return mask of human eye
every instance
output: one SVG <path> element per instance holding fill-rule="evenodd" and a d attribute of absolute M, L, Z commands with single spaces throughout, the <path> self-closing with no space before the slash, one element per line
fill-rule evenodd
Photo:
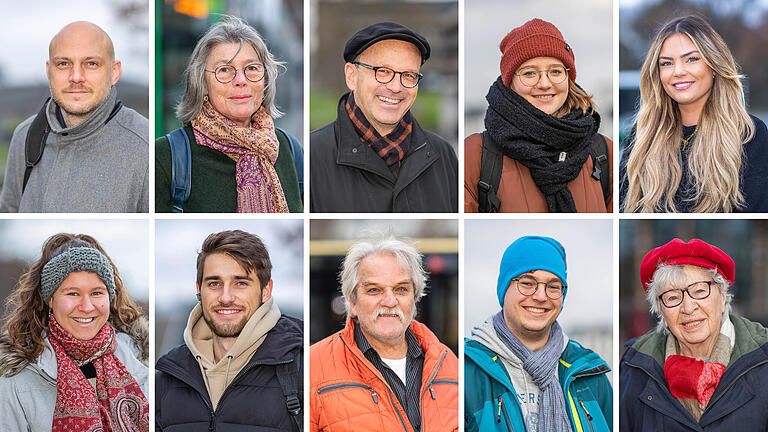
<path fill-rule="evenodd" d="M 221 282 L 219 281 L 209 281 L 207 284 L 208 287 L 211 288 L 218 288 L 221 284 Z"/>
<path fill-rule="evenodd" d="M 549 70 L 549 75 L 552 76 L 556 77 L 560 76 L 564 73 L 564 69 L 563 69 L 559 67 L 554 67 Z"/>
<path fill-rule="evenodd" d="M 672 65 L 672 62 L 668 60 L 660 60 L 659 62 L 659 66 L 662 67 L 668 67 Z"/>
<path fill-rule="evenodd" d="M 680 299 L 680 293 L 677 291 L 668 291 L 662 295 L 662 299 L 663 299 L 665 303 L 674 303 L 679 301 Z"/>
<path fill-rule="evenodd" d="M 537 71 L 530 69 L 529 70 L 525 70 L 520 73 L 520 75 L 526 78 L 533 78 L 537 76 Z"/>
<path fill-rule="evenodd" d="M 258 64 L 249 64 L 251 65 L 247 65 L 245 68 L 247 71 L 256 72 L 261 70 L 262 69 L 262 65 Z"/>
<path fill-rule="evenodd" d="M 393 76 L 394 72 L 392 69 L 385 67 L 379 67 L 376 69 L 376 73 L 379 77 L 384 78 L 389 78 Z"/>
<path fill-rule="evenodd" d="M 55 64 L 57 68 L 62 69 L 68 68 L 70 65 L 71 64 L 67 61 L 63 60 L 60 60 L 55 63 Z"/>
<path fill-rule="evenodd" d="M 518 280 L 518 283 L 521 288 L 530 289 L 534 289 L 537 285 L 536 281 L 530 278 L 522 278 Z"/>
<path fill-rule="evenodd" d="M 216 68 L 216 70 L 217 73 L 225 73 L 223 74 L 231 73 L 233 69 L 232 66 L 228 65 L 223 65 Z"/>
<path fill-rule="evenodd" d="M 693 63 L 699 61 L 700 59 L 700 57 L 696 56 L 689 56 L 686 61 L 689 63 Z"/>
<path fill-rule="evenodd" d="M 562 290 L 563 286 L 562 283 L 558 281 L 556 281 L 548 283 L 548 288 L 554 291 L 558 291 Z"/>
<path fill-rule="evenodd" d="M 369 294 L 377 294 L 381 291 L 380 288 L 376 287 L 368 287 L 366 291 Z"/>
<path fill-rule="evenodd" d="M 98 68 L 100 65 L 100 63 L 96 61 L 90 60 L 92 61 L 87 61 L 85 64 L 87 68 L 92 69 Z"/>

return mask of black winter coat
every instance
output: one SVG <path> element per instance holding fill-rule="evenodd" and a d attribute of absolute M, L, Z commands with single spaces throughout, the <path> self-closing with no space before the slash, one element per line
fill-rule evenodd
<path fill-rule="evenodd" d="M 410 149 L 404 158 L 397 179 L 389 170 L 384 160 L 373 150 L 361 141 L 345 109 L 348 94 L 341 97 L 336 121 L 312 132 L 310 136 L 310 212 L 458 212 L 458 196 L 457 157 L 451 145 L 436 134 L 423 130 L 414 118 Z"/>
<path fill-rule="evenodd" d="M 156 431 L 185 432 L 203 431 L 207 432 L 220 431 L 232 432 L 243 431 L 298 431 L 287 409 L 285 397 L 275 371 L 277 365 L 292 361 L 298 369 L 298 398 L 303 402 L 303 324 L 300 320 L 283 315 L 245 366 L 225 390 L 214 412 L 198 363 L 186 345 L 179 346 L 160 358 L 156 365 L 155 393 Z"/>

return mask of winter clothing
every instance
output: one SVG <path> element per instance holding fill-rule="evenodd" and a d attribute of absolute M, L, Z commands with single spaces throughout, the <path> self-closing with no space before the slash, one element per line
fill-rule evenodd
<path fill-rule="evenodd" d="M 735 280 L 735 264 L 732 258 L 720 249 L 699 239 L 693 239 L 688 243 L 676 238 L 664 245 L 656 248 L 647 253 L 641 262 L 640 275 L 643 288 L 647 291 L 654 275 L 660 265 L 683 265 L 688 264 L 715 270 L 727 281 L 731 283 Z"/>
<path fill-rule="evenodd" d="M 192 312 L 185 333 L 186 344 L 173 349 L 158 360 L 156 367 L 156 431 L 209 431 L 298 430 L 286 407 L 286 400 L 276 372 L 285 363 L 297 367 L 298 397 L 302 401 L 303 387 L 303 324 L 300 320 L 280 315 L 276 305 L 265 303 L 253 315 L 224 358 L 214 364 L 211 342 L 212 333 L 203 319 L 199 304 Z"/>
<path fill-rule="evenodd" d="M 348 93 L 339 102 L 337 120 L 311 133 L 311 164 L 310 211 L 315 212 L 456 212 L 458 208 L 457 185 L 457 159 L 454 151 L 446 141 L 431 132 L 424 131 L 414 118 L 410 149 L 403 159 L 397 179 L 389 170 L 386 163 L 373 149 L 362 143 L 345 109 Z"/>
<path fill-rule="evenodd" d="M 733 209 L 733 213 L 768 213 L 768 129 L 763 121 L 754 116 L 750 115 L 755 125 L 755 134 L 752 140 L 744 144 L 739 186 L 744 197 L 746 204 L 745 208 Z M 677 212 L 685 213 L 692 212 L 696 203 L 692 201 L 694 195 L 693 180 L 688 167 L 688 159 L 691 148 L 696 145 L 696 136 L 690 144 L 680 149 L 681 179 L 673 199 Z M 625 201 L 629 186 L 626 166 L 634 145 L 636 130 L 634 127 L 627 139 L 622 155 L 620 166 L 620 208 L 622 212 L 626 211 L 625 206 Z M 697 126 L 684 126 L 682 136 L 687 137 L 693 133 Z"/>
<path fill-rule="evenodd" d="M 116 90 L 112 88 L 107 97 L 84 121 L 74 127 L 63 127 L 57 117 L 58 105 L 51 99 L 47 105 L 46 114 L 50 129 L 40 162 L 32 169 L 27 185 L 22 194 L 23 181 L 25 170 L 25 143 L 29 128 L 35 117 L 28 118 L 17 127 L 12 137 L 0 201 L 0 212 L 47 212 L 64 213 L 119 212 L 125 213 L 148 212 L 148 120 L 128 107 L 123 106 L 111 120 L 107 120 L 114 107 L 116 99 Z"/>
<path fill-rule="evenodd" d="M 51 297 L 68 275 L 73 272 L 86 271 L 97 274 L 100 279 L 104 282 L 109 295 L 110 302 L 113 300 L 115 292 L 114 273 L 112 265 L 106 257 L 95 248 L 87 247 L 72 247 L 51 259 L 44 265 L 41 275 L 41 293 L 44 302 L 48 303 Z"/>
<path fill-rule="evenodd" d="M 567 276 L 566 253 L 563 246 L 554 238 L 539 236 L 525 236 L 518 239 L 507 247 L 502 257 L 499 275 L 497 281 L 497 294 L 500 306 L 503 306 L 505 295 L 512 279 L 524 273 L 535 270 L 543 270 L 548 271 L 560 278 L 566 288 L 564 288 L 563 296 L 565 296 L 567 287 Z"/>
<path fill-rule="evenodd" d="M 57 400 L 57 388 L 58 366 L 55 355 L 48 338 L 45 338 L 46 347 L 41 355 L 34 361 L 26 365 L 18 374 L 11 376 L 7 374 L 0 378 L 0 404 L 3 408 L 0 418 L 0 431 L 11 431 L 51 432 L 55 407 Z M 138 359 L 142 356 L 133 338 L 125 333 L 117 333 L 115 337 L 116 343 L 114 355 L 139 386 L 144 396 L 148 395 L 148 367 Z M 9 350 L 9 342 L 5 335 L 0 342 L 0 357 L 14 365 L 23 361 L 18 354 Z"/>
<path fill-rule="evenodd" d="M 272 119 L 262 105 L 251 117 L 249 127 L 244 127 L 236 124 L 218 112 L 209 102 L 204 102 L 200 113 L 190 122 L 195 134 L 195 141 L 199 144 L 222 152 L 236 162 L 236 179 L 238 199 L 237 213 L 269 213 L 288 212 L 284 194 L 274 167 L 278 156 L 279 144 Z"/>
<path fill-rule="evenodd" d="M 191 126 L 187 125 L 185 130 L 190 140 L 192 171 L 190 199 L 184 205 L 184 212 L 192 212 L 211 213 L 215 212 L 236 213 L 237 206 L 236 162 L 222 152 L 197 144 L 195 133 Z M 298 177 L 293 163 L 291 147 L 287 137 L 281 131 L 276 130 L 280 148 L 274 166 L 290 212 L 303 212 L 302 197 L 299 192 Z M 172 212 L 172 204 L 170 195 L 171 173 L 171 153 L 167 137 L 163 136 L 155 141 L 155 212 Z"/>
<path fill-rule="evenodd" d="M 480 431 L 513 431 L 536 430 L 540 413 L 541 390 L 524 368 L 524 362 L 519 358 L 500 340 L 493 326 L 492 317 L 473 330 L 471 339 L 465 339 L 465 430 L 469 432 Z M 612 429 L 612 389 L 606 375 L 610 370 L 605 362 L 594 352 L 563 336 L 564 343 L 557 367 L 556 376 L 564 396 L 571 429 L 575 431 L 608 431 Z"/>
<path fill-rule="evenodd" d="M 366 49 L 372 45 L 382 40 L 395 39 L 411 43 L 419 49 L 422 59 L 422 65 L 430 56 L 431 49 L 428 41 L 424 37 L 405 26 L 401 24 L 393 22 L 380 22 L 361 29 L 356 33 L 346 42 L 343 54 L 344 62 L 353 62 Z"/>
<path fill-rule="evenodd" d="M 336 432 L 365 430 L 413 432 L 412 427 L 405 412 L 382 375 L 363 354 L 354 342 L 354 322 L 350 317 L 345 328 L 310 347 L 310 431 Z M 458 364 L 456 356 L 423 324 L 413 321 L 409 327 L 416 337 L 424 353 L 424 362 L 420 396 L 421 432 L 458 430 Z"/>
<path fill-rule="evenodd" d="M 536 18 L 509 32 L 501 41 L 500 48 L 502 55 L 500 66 L 502 79 L 505 86 L 510 87 L 514 75 L 524 62 L 537 57 L 551 57 L 559 59 L 569 70 L 568 76 L 571 82 L 575 82 L 576 74 L 575 62 L 573 50 L 565 41 L 560 31 L 552 23 Z"/>
<path fill-rule="evenodd" d="M 761 325 L 731 314 L 730 319 L 734 328 L 735 341 L 726 370 L 697 421 L 671 393 L 662 368 L 666 351 L 667 335 L 654 330 L 625 344 L 628 348 L 623 354 L 620 365 L 620 396 L 619 421 L 622 431 L 742 431 L 765 430 L 768 423 L 768 393 L 763 391 L 768 384 L 768 330 Z"/>

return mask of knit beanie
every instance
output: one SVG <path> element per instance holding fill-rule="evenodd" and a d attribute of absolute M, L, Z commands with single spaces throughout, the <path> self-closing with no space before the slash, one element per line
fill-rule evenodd
<path fill-rule="evenodd" d="M 43 300 L 47 303 L 55 292 L 70 273 L 84 271 L 97 274 L 104 283 L 108 291 L 110 302 L 114 299 L 115 292 L 114 271 L 108 259 L 100 252 L 97 249 L 89 247 L 72 247 L 48 261 L 43 268 L 41 276 L 41 293 Z"/>
<path fill-rule="evenodd" d="M 499 304 L 503 306 L 504 298 L 511 281 L 515 277 L 529 271 L 540 270 L 548 271 L 560 278 L 565 286 L 563 293 L 564 300 L 567 290 L 567 275 L 566 254 L 562 245 L 553 238 L 541 236 L 525 236 L 516 240 L 505 250 L 501 262 L 497 285 L 497 293 Z"/>
<path fill-rule="evenodd" d="M 500 48 L 502 55 L 500 66 L 502 81 L 506 87 L 510 87 L 514 74 L 523 63 L 533 58 L 540 57 L 553 57 L 559 59 L 569 69 L 568 76 L 571 81 L 575 83 L 576 73 L 574 55 L 573 50 L 565 41 L 560 31 L 552 23 L 536 18 L 509 32 L 501 41 Z"/>

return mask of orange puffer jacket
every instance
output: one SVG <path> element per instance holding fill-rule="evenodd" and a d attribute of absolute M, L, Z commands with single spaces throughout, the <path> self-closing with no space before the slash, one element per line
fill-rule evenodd
<path fill-rule="evenodd" d="M 354 341 L 354 324 L 350 318 L 345 328 L 310 347 L 310 431 L 336 432 L 361 431 L 394 432 L 399 431 L 414 432 L 403 408 L 381 374 L 364 356 Z M 413 321 L 410 327 L 425 354 L 421 388 L 420 409 L 422 420 L 421 432 L 458 431 L 458 358 L 423 324 Z"/>

